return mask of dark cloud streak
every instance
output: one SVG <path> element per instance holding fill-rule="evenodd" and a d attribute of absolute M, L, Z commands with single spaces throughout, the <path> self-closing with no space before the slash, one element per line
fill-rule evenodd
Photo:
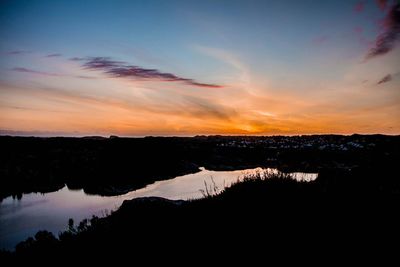
<path fill-rule="evenodd" d="M 86 59 L 82 57 L 73 57 L 68 60 L 75 61 L 82 61 Z"/>
<path fill-rule="evenodd" d="M 91 70 L 99 70 L 113 77 L 120 78 L 131 78 L 152 81 L 177 82 L 182 82 L 192 86 L 214 88 L 219 88 L 223 86 L 213 84 L 202 83 L 192 80 L 194 79 L 183 78 L 170 73 L 165 73 L 160 71 L 156 69 L 148 69 L 136 66 L 131 65 L 127 65 L 126 62 L 112 60 L 107 57 L 89 57 L 85 59 L 78 58 L 70 59 L 76 61 L 85 61 L 82 65 L 83 68 Z"/>
<path fill-rule="evenodd" d="M 7 54 L 14 55 L 19 55 L 32 53 L 30 51 L 20 50 L 15 50 L 7 52 Z"/>
<path fill-rule="evenodd" d="M 82 66 L 87 69 L 98 70 L 102 70 L 111 71 L 114 69 L 121 68 L 121 70 L 124 66 L 122 65 L 126 63 L 122 61 L 116 61 L 109 59 L 111 58 L 103 57 L 88 57 L 90 58 L 86 58 L 86 62 Z"/>
<path fill-rule="evenodd" d="M 55 53 L 53 54 L 49 54 L 45 56 L 48 58 L 56 57 L 60 57 L 63 55 L 59 53 Z"/>
<path fill-rule="evenodd" d="M 394 49 L 396 43 L 400 38 L 400 3 L 399 3 L 392 6 L 388 12 L 384 20 L 383 27 L 384 31 L 378 36 L 376 40 L 375 45 L 367 54 L 366 59 L 369 59 L 378 56 L 384 55 Z"/>
<path fill-rule="evenodd" d="M 387 75 L 382 78 L 382 79 L 377 82 L 377 86 L 378 85 L 389 82 L 392 80 L 392 75 L 390 74 Z"/>

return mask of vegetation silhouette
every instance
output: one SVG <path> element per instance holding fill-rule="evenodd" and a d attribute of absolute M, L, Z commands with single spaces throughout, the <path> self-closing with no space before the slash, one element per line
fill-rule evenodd
<path fill-rule="evenodd" d="M 396 214 L 400 203 L 399 179 L 391 177 L 384 171 L 371 168 L 367 170 L 356 169 L 349 171 L 337 171 L 322 172 L 316 180 L 309 182 L 293 180 L 289 174 L 278 172 L 260 172 L 246 177 L 227 188 L 220 190 L 206 184 L 205 197 L 201 199 L 185 201 L 179 200 L 175 201 L 156 197 L 141 198 L 125 201 L 120 208 L 103 218 L 94 216 L 90 219 L 85 219 L 75 226 L 73 220 L 68 221 L 68 230 L 59 234 L 58 239 L 47 231 L 38 232 L 34 238 L 29 238 L 17 245 L 15 252 L 3 252 L 3 256 L 17 260 L 39 260 L 49 253 L 58 257 L 67 257 L 72 254 L 78 257 L 94 257 L 100 253 L 115 255 L 122 253 L 134 253 L 139 258 L 150 251 L 154 254 L 161 253 L 171 253 L 175 250 L 183 250 L 198 237 L 206 237 L 212 239 L 210 247 L 228 245 L 232 238 L 256 239 L 261 238 L 272 241 L 287 237 L 291 238 L 317 232 L 326 224 L 334 225 L 347 231 L 359 223 L 370 225 L 372 218 L 385 222 L 385 229 L 392 229 L 399 221 Z M 322 229 L 325 238 L 333 238 L 335 234 Z M 165 243 L 174 243 L 172 247 L 161 245 Z"/>
<path fill-rule="evenodd" d="M 4 260 L 12 260 L 16 262 L 43 263 L 55 257 L 59 259 L 80 258 L 101 260 L 103 255 L 115 259 L 120 255 L 149 260 L 156 255 L 168 257 L 172 255 L 190 255 L 197 252 L 196 259 L 203 257 L 204 247 L 199 240 L 204 240 L 208 251 L 218 251 L 223 246 L 233 252 L 248 248 L 252 253 L 261 243 L 261 248 L 272 246 L 284 249 L 288 246 L 301 247 L 314 235 L 319 237 L 312 242 L 320 245 L 337 241 L 342 247 L 350 237 L 358 241 L 370 240 L 384 236 L 393 237 L 398 235 L 400 194 L 400 180 L 398 176 L 398 164 L 400 157 L 400 136 L 361 135 L 343 136 L 322 136 L 280 137 L 236 137 L 152 138 L 133 139 L 117 138 L 108 139 L 102 138 L 25 138 L 1 137 L 0 141 L 6 148 L 0 153 L 1 191 L 3 196 L 36 190 L 50 190 L 65 183 L 70 187 L 83 188 L 86 192 L 118 194 L 120 188 L 124 190 L 178 173 L 197 170 L 198 166 L 204 166 L 209 169 L 227 169 L 254 166 L 278 167 L 281 171 L 315 171 L 319 173 L 318 178 L 310 182 L 297 182 L 285 173 L 262 172 L 249 176 L 227 188 L 221 189 L 212 184 L 205 184 L 202 200 L 178 201 L 154 197 L 133 199 L 124 202 L 120 208 L 103 218 L 94 217 L 76 224 L 70 219 L 67 230 L 56 236 L 44 230 L 17 245 L 15 252 L 1 251 L 0 255 Z"/>

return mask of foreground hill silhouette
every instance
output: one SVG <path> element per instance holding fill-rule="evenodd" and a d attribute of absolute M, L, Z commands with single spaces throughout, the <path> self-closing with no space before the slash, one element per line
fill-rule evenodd
<path fill-rule="evenodd" d="M 3 252 L 2 256 L 8 259 L 20 261 L 29 261 L 36 260 L 42 263 L 54 256 L 59 259 L 73 256 L 98 261 L 101 254 L 110 257 L 129 255 L 138 260 L 148 259 L 148 255 L 172 255 L 199 248 L 192 243 L 205 241 L 208 250 L 215 251 L 226 246 L 230 247 L 239 240 L 238 246 L 243 246 L 246 250 L 251 246 L 279 246 L 286 242 L 297 242 L 301 244 L 315 235 L 319 236 L 321 244 L 333 239 L 354 237 L 360 242 L 364 237 L 375 238 L 381 235 L 396 236 L 400 220 L 397 215 L 400 202 L 400 183 L 398 178 L 391 175 L 394 168 L 381 170 L 374 167 L 364 168 L 355 168 L 351 171 L 339 170 L 321 172 L 318 178 L 311 182 L 299 182 L 292 180 L 288 174 L 261 173 L 246 177 L 243 181 L 221 191 L 211 185 L 205 188 L 203 199 L 187 201 L 174 201 L 155 197 L 134 199 L 126 202 L 116 211 L 104 218 L 93 217 L 76 225 L 70 220 L 68 231 L 61 233 L 58 238 L 46 231 L 38 232 L 35 236 L 17 245 L 15 253 Z"/>
<path fill-rule="evenodd" d="M 44 230 L 16 246 L 15 252 L 1 251 L 0 256 L 7 260 L 34 262 L 53 262 L 53 258 L 62 259 L 86 258 L 92 261 L 100 261 L 104 258 L 114 259 L 127 257 L 137 260 L 151 260 L 153 255 L 177 258 L 188 253 L 198 259 L 209 253 L 218 253 L 223 248 L 229 248 L 233 254 L 244 249 L 254 251 L 255 247 L 302 248 L 314 235 L 319 238 L 311 240 L 319 246 L 335 241 L 342 247 L 347 245 L 350 238 L 362 242 L 382 237 L 394 239 L 399 235 L 400 180 L 398 176 L 398 164 L 400 160 L 400 136 L 362 135 L 344 136 L 329 135 L 325 136 L 281 137 L 223 137 L 219 136 L 187 138 L 29 138 L 0 137 L 2 147 L 0 164 L 2 196 L 17 195 L 26 192 L 38 191 L 43 192 L 55 190 L 67 184 L 70 188 L 82 188 L 87 192 L 101 194 L 115 194 L 138 187 L 158 179 L 165 179 L 182 173 L 195 172 L 200 165 L 210 169 L 231 169 L 255 166 L 277 167 L 283 171 L 311 171 L 320 173 L 315 181 L 308 183 L 292 181 L 284 174 L 251 177 L 221 192 L 209 184 L 204 199 L 189 201 L 174 201 L 157 198 L 144 198 L 127 201 L 116 211 L 104 218 L 93 218 L 82 222 L 70 223 L 70 230 L 56 236 Z"/>

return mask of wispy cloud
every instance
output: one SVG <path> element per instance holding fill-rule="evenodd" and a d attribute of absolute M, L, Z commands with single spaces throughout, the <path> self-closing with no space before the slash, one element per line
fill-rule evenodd
<path fill-rule="evenodd" d="M 123 78 L 131 78 L 152 81 L 177 82 L 182 82 L 192 86 L 214 88 L 218 88 L 222 87 L 221 85 L 202 83 L 196 81 L 192 79 L 185 78 L 169 73 L 162 72 L 156 69 L 149 69 L 127 64 L 126 62 L 113 60 L 107 57 L 90 57 L 86 58 L 73 58 L 70 60 L 77 61 L 83 61 L 82 67 L 89 70 L 99 70 L 110 76 L 114 77 Z"/>
<path fill-rule="evenodd" d="M 382 78 L 382 79 L 377 82 L 378 86 L 380 84 L 386 83 L 392 80 L 392 75 L 390 74 L 387 75 Z"/>
<path fill-rule="evenodd" d="M 27 73 L 31 74 L 47 76 L 60 77 L 71 77 L 85 79 L 97 79 L 94 77 L 82 75 L 72 75 L 56 73 L 51 72 L 39 71 L 22 67 L 16 67 L 10 70 L 22 73 Z"/>
<path fill-rule="evenodd" d="M 272 117 L 276 117 L 276 114 L 266 111 L 254 110 L 252 111 L 255 113 L 263 116 Z"/>
<path fill-rule="evenodd" d="M 13 71 L 25 73 L 35 74 L 49 76 L 59 76 L 57 77 L 63 76 L 63 75 L 55 73 L 39 71 L 34 70 L 26 68 L 20 67 L 16 67 L 12 69 Z"/>
<path fill-rule="evenodd" d="M 249 68 L 240 60 L 238 56 L 224 49 L 214 48 L 215 47 L 210 47 L 199 45 L 194 45 L 194 49 L 208 56 L 210 56 L 234 68 L 238 72 L 234 74 L 235 83 L 243 85 L 243 87 L 249 87 L 251 81 L 251 77 Z"/>
<path fill-rule="evenodd" d="M 46 57 L 50 58 L 55 57 L 60 57 L 63 55 L 59 53 L 52 53 L 54 54 L 49 54 L 44 57 Z"/>
<path fill-rule="evenodd" d="M 185 96 L 184 98 L 187 103 L 185 103 L 185 108 L 184 112 L 189 113 L 193 116 L 198 117 L 206 117 L 215 118 L 223 120 L 229 120 L 233 117 L 238 115 L 234 109 L 233 109 L 216 103 L 209 99 L 202 98 L 191 96 Z"/>
<path fill-rule="evenodd" d="M 18 55 L 27 54 L 31 53 L 31 51 L 21 50 L 15 50 L 7 52 L 7 54 L 14 55 Z"/>
<path fill-rule="evenodd" d="M 400 3 L 393 5 L 389 10 L 384 20 L 383 27 L 383 31 L 377 38 L 375 42 L 375 46 L 369 51 L 366 57 L 368 59 L 378 56 L 384 55 L 393 50 L 397 42 L 400 38 Z"/>

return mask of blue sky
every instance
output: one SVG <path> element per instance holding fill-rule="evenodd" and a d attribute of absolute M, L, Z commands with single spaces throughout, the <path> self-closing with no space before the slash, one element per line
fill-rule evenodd
<path fill-rule="evenodd" d="M 384 24 L 396 10 L 397 1 L 44 1 L 4 1 L 0 2 L 0 110 L 0 129 L 7 131 L 53 132 L 62 133 L 144 135 L 149 134 L 184 135 L 221 133 L 230 134 L 291 134 L 333 132 L 372 132 L 399 133 L 399 72 L 398 25 Z M 369 57 L 380 37 L 392 33 L 395 40 L 389 40 L 390 50 Z M 123 62 L 113 69 L 86 67 L 95 56 L 103 60 Z M 65 124 L 53 124 L 55 112 L 65 117 Z M 195 84 L 218 85 L 220 88 L 206 88 Z M 152 118 L 152 123 L 147 123 L 138 114 Z M 132 66 L 139 67 L 140 75 L 132 72 Z M 387 76 L 391 78 L 386 82 L 378 83 Z M 72 110 L 79 110 L 74 116 L 70 114 Z M 175 78 L 167 78 L 166 74 L 173 74 Z M 120 111 L 123 102 L 124 113 Z M 121 68 L 125 71 L 121 77 Z"/>

